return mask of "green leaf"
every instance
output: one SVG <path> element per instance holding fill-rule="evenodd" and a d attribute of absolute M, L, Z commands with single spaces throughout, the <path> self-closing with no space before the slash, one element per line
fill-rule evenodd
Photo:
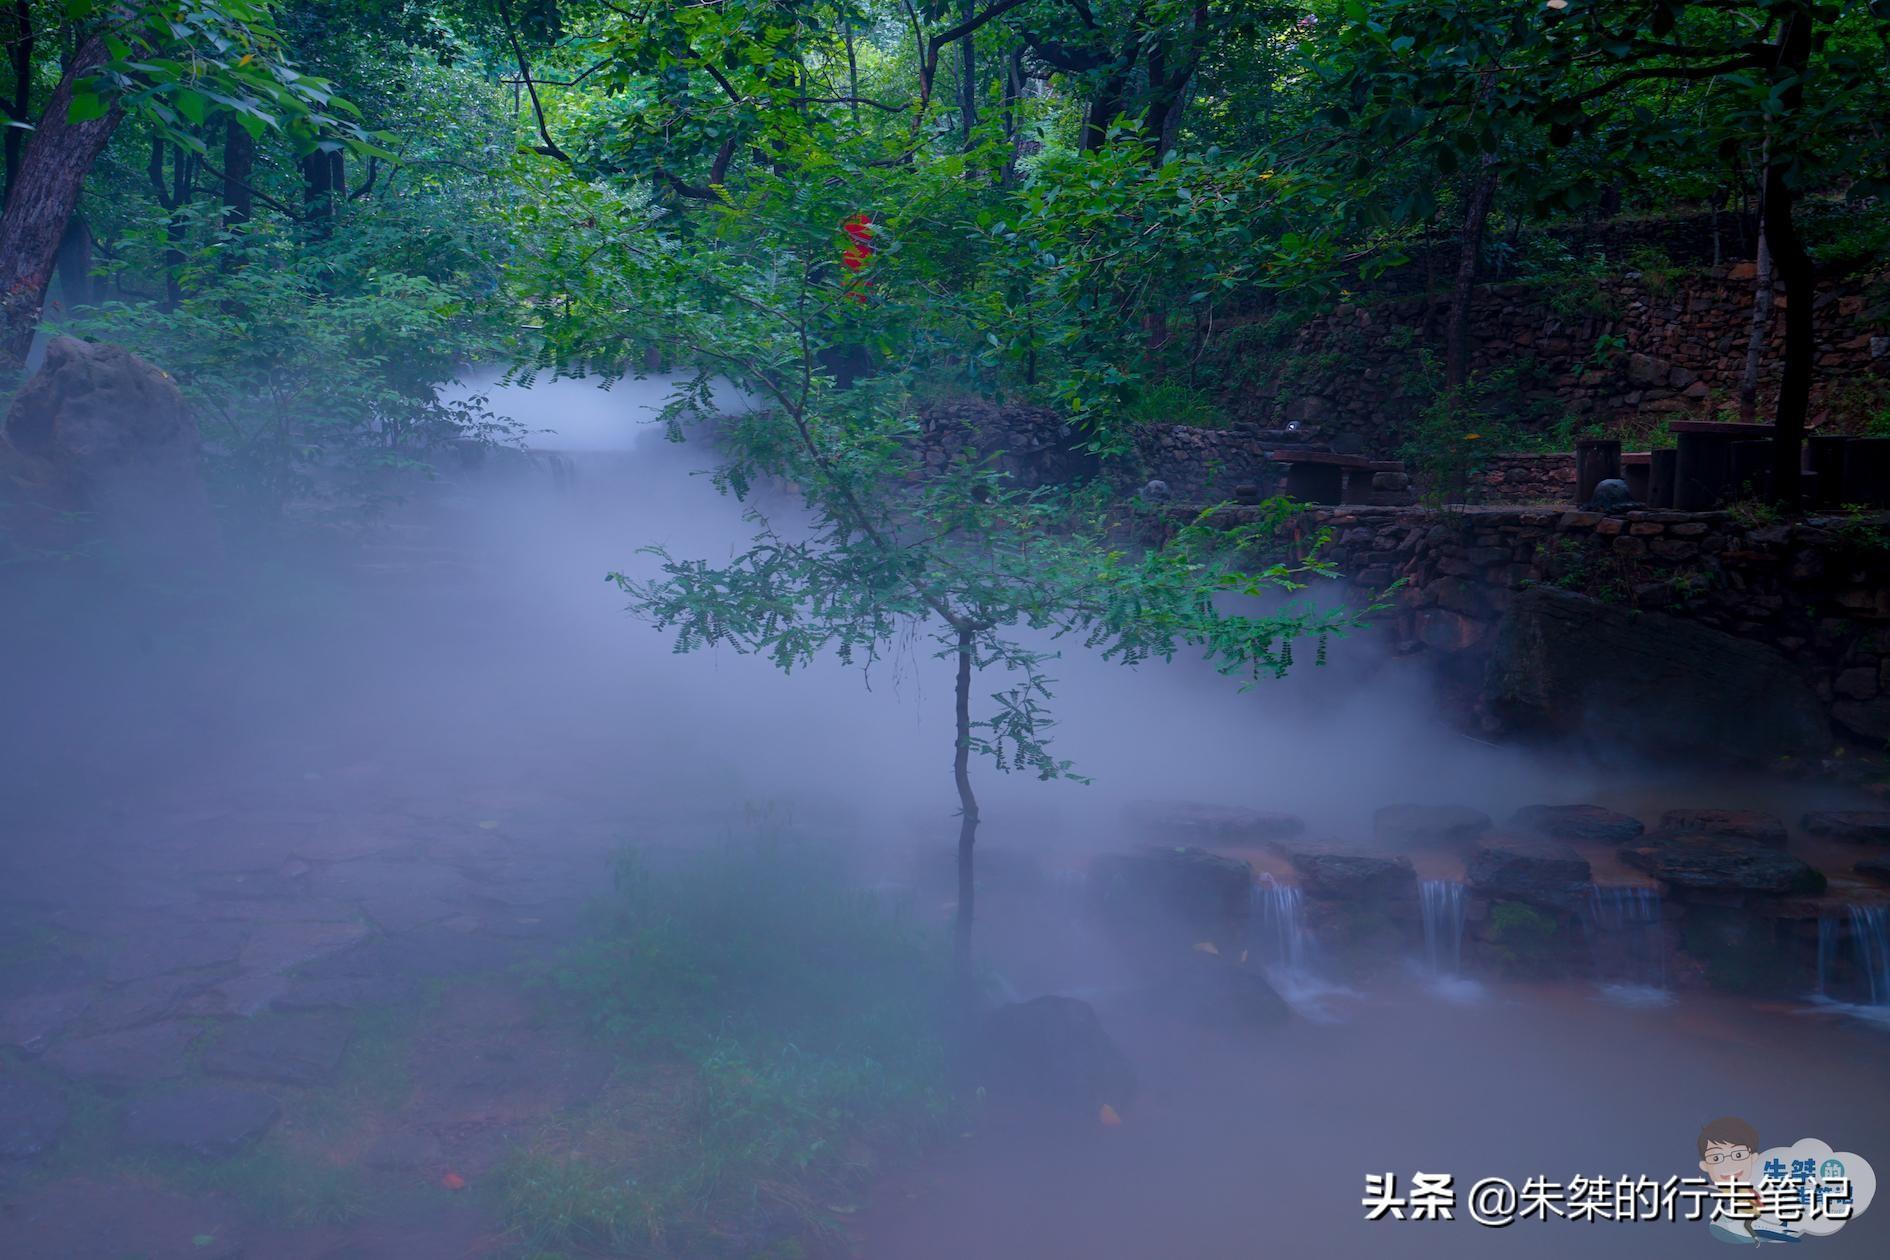
<path fill-rule="evenodd" d="M 93 92 L 75 91 L 68 110 L 67 121 L 71 123 L 81 123 L 102 118 L 109 112 L 109 108 L 104 100 Z"/>

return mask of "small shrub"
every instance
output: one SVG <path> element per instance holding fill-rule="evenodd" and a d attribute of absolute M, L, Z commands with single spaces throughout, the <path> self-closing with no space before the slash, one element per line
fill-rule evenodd
<path fill-rule="evenodd" d="M 1540 977 L 1557 969 L 1561 932 L 1555 920 L 1538 909 L 1519 902 L 1497 901 L 1492 906 L 1489 926 L 1485 939 L 1487 957 L 1504 973 L 1520 977 Z"/>

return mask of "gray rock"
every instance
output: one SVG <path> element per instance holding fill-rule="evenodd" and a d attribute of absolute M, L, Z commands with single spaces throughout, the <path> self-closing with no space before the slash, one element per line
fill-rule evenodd
<path fill-rule="evenodd" d="M 341 1015 L 300 1015 L 264 1016 L 232 1025 L 203 1055 L 204 1068 L 215 1075 L 300 1085 L 317 1084 L 330 1078 L 342 1059 L 352 1035 L 351 1021 Z"/>
<path fill-rule="evenodd" d="M 1257 844 L 1293 837 L 1304 832 L 1304 821 L 1293 815 L 1232 806 L 1183 801 L 1138 801 L 1127 804 L 1122 811 L 1127 825 L 1149 841 L 1180 845 Z"/>
<path fill-rule="evenodd" d="M 977 1048 L 978 1081 L 999 1105 L 1063 1123 L 1094 1124 L 1103 1104 L 1120 1110 L 1133 1100 L 1137 1084 L 1131 1064 L 1102 1026 L 1090 1004 L 1072 998 L 1050 995 L 1001 1007 L 986 1019 Z"/>
<path fill-rule="evenodd" d="M 1490 899 L 1521 902 L 1560 911 L 1574 908 L 1587 894 L 1593 878 L 1589 862 L 1562 841 L 1538 838 L 1493 837 L 1480 844 L 1466 861 L 1466 882 L 1477 892 Z"/>
<path fill-rule="evenodd" d="M 1520 591 L 1499 624 L 1487 666 L 1482 707 L 1498 728 L 1507 734 L 1573 737 L 1605 732 L 1608 742 L 1633 750 L 1745 763 L 1765 763 L 1784 756 L 1820 757 L 1831 745 L 1821 702 L 1797 668 L 1776 650 L 1681 619 L 1635 611 L 1549 586 Z"/>
<path fill-rule="evenodd" d="M 1472 843 L 1492 828 L 1493 822 L 1487 814 L 1466 806 L 1452 805 L 1394 804 L 1377 809 L 1373 821 L 1374 834 L 1379 843 L 1397 847 L 1463 846 Z"/>
<path fill-rule="evenodd" d="M 1824 876 L 1799 859 L 1779 850 L 1727 835 L 1650 835 L 1644 844 L 1625 848 L 1619 852 L 1622 860 L 1664 881 L 1671 889 L 1763 896 L 1822 893 L 1826 883 Z"/>
<path fill-rule="evenodd" d="M 1598 482 L 1593 496 L 1588 503 L 1581 505 L 1581 510 L 1601 512 L 1622 512 L 1640 509 L 1646 505 L 1633 498 L 1625 479 L 1609 478 Z"/>
<path fill-rule="evenodd" d="M 1240 938 L 1250 902 L 1253 875 L 1249 864 L 1193 847 L 1167 847 L 1097 857 L 1088 872 L 1089 899 L 1100 920 L 1117 938 L 1144 945 L 1188 945 L 1203 939 L 1229 945 Z"/>
<path fill-rule="evenodd" d="M 1712 809 L 1682 809 L 1663 812 L 1658 830 L 1661 834 L 1677 836 L 1720 836 L 1740 839 L 1768 847 L 1784 849 L 1788 842 L 1788 833 L 1784 822 L 1775 816 L 1755 811 Z"/>
<path fill-rule="evenodd" d="M 1416 874 L 1410 859 L 1404 856 L 1328 850 L 1300 850 L 1289 853 L 1289 859 L 1299 877 L 1302 889 L 1309 896 L 1346 900 L 1388 899 L 1411 894 L 1416 887 Z"/>
<path fill-rule="evenodd" d="M 198 1030 L 186 1022 L 170 1021 L 55 1043 L 47 1052 L 44 1061 L 66 1075 L 114 1087 L 182 1077 L 187 1067 L 187 1051 L 198 1035 Z"/>
<path fill-rule="evenodd" d="M 1890 857 L 1875 857 L 1860 860 L 1853 868 L 1857 874 L 1890 885 Z"/>
<path fill-rule="evenodd" d="M 127 1106 L 123 1123 L 123 1136 L 129 1145 L 141 1148 L 179 1151 L 207 1158 L 221 1158 L 237 1153 L 263 1135 L 277 1118 L 278 1104 L 266 1093 L 211 1083 L 195 1085 L 134 1098 Z"/>
<path fill-rule="evenodd" d="M 65 1129 L 68 1113 L 64 1100 L 59 1091 L 43 1083 L 19 1078 L 16 1072 L 0 1076 L 0 1159 L 27 1159 L 39 1155 L 54 1145 Z"/>
<path fill-rule="evenodd" d="M 1519 810 L 1509 819 L 1509 827 L 1516 831 L 1571 842 L 1624 843 L 1638 838 L 1646 829 L 1638 819 L 1591 804 L 1571 805 L 1530 805 Z"/>
<path fill-rule="evenodd" d="M 1803 815 L 1802 826 L 1808 833 L 1859 843 L 1890 844 L 1890 811 L 1815 811 Z"/>
<path fill-rule="evenodd" d="M 1168 482 L 1160 479 L 1151 479 L 1142 487 L 1141 496 L 1151 502 L 1158 503 L 1168 502 L 1174 497 Z"/>

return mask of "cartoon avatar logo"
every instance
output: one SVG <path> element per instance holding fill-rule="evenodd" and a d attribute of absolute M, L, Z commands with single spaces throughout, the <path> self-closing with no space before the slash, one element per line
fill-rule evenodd
<path fill-rule="evenodd" d="M 1708 1227 L 1715 1240 L 1738 1245 L 1790 1242 L 1833 1234 L 1865 1211 L 1874 1196 L 1875 1176 L 1868 1162 L 1854 1152 L 1835 1152 L 1822 1140 L 1805 1138 L 1789 1146 L 1759 1150 L 1757 1129 L 1741 1119 L 1727 1116 L 1707 1124 L 1698 1135 L 1699 1167 L 1715 1185 L 1715 1196 Z"/>

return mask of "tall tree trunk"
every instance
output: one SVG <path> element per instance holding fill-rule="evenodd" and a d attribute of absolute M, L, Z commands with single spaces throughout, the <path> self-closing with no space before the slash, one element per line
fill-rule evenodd
<path fill-rule="evenodd" d="M 1787 178 L 1794 154 L 1774 150 L 1765 172 L 1762 231 L 1786 295 L 1784 366 L 1775 419 L 1773 490 L 1776 501 L 1789 509 L 1797 509 L 1802 499 L 1801 459 L 1816 352 L 1814 313 L 1816 278 L 1814 266 L 1798 233 L 1794 217 L 1794 192 Z M 1804 78 L 1809 62 L 1812 39 L 1812 7 L 1808 2 L 1795 5 L 1780 36 L 1777 73 L 1788 84 L 1779 95 L 1785 136 L 1800 122 L 1804 100 Z"/>
<path fill-rule="evenodd" d="M 13 93 L 7 104 L 7 113 L 16 125 L 6 128 L 4 143 L 5 198 L 0 198 L 1 205 L 10 195 L 19 166 L 25 137 L 29 133 L 22 127 L 30 115 L 33 64 L 35 39 L 30 0 L 16 0 L 12 15 L 10 44 Z"/>
<path fill-rule="evenodd" d="M 223 176 L 222 201 L 224 208 L 223 224 L 227 228 L 235 228 L 249 222 L 253 216 L 253 199 L 252 188 L 255 151 L 255 140 L 247 130 L 232 120 L 226 123 L 223 151 Z"/>
<path fill-rule="evenodd" d="M 67 119 L 76 81 L 88 76 L 109 59 L 101 39 L 93 36 L 81 45 L 49 100 L 24 151 L 0 225 L 0 367 L 16 369 L 23 367 L 39 322 L 42 304 L 61 240 L 79 198 L 85 176 L 123 116 L 116 104 L 102 117 L 74 123 Z"/>
<path fill-rule="evenodd" d="M 1006 188 L 1015 187 L 1019 181 L 1018 163 L 1022 141 L 1022 103 L 1025 93 L 1025 82 L 1023 66 L 1023 50 L 1021 46 L 1009 52 L 1004 62 L 1002 117 L 1006 146 L 1005 156 L 1000 174 L 1000 186 Z"/>
<path fill-rule="evenodd" d="M 969 706 L 974 644 L 972 631 L 962 627 L 958 632 L 956 656 L 954 779 L 959 800 L 961 823 L 957 851 L 958 900 L 954 936 L 955 967 L 959 980 L 968 984 L 971 972 L 971 944 L 975 905 L 974 850 L 979 813 L 969 774 L 969 760 L 971 743 Z"/>
<path fill-rule="evenodd" d="M 1487 153 L 1483 158 L 1482 169 L 1467 201 L 1460 237 L 1459 256 L 1453 287 L 1446 334 L 1446 389 L 1455 392 L 1465 384 L 1468 374 L 1469 352 L 1468 342 L 1469 318 L 1482 242 L 1497 185 L 1496 156 Z"/>

